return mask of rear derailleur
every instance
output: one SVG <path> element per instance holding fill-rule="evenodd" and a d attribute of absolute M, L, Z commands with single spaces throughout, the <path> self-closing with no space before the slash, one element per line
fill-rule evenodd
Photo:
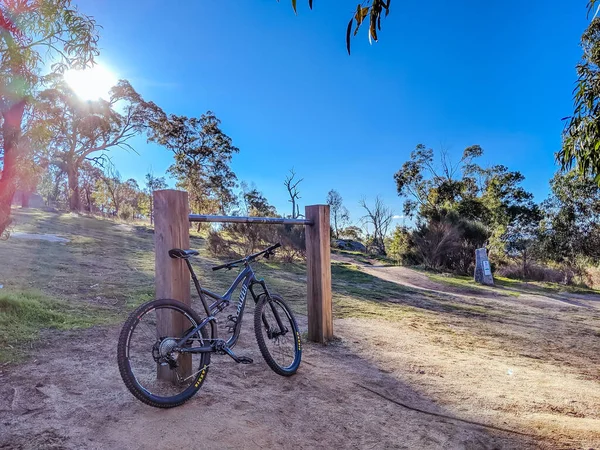
<path fill-rule="evenodd" d="M 177 345 L 177 340 L 170 338 L 163 338 L 158 339 L 153 346 L 152 350 L 152 354 L 153 358 L 158 365 L 164 366 L 168 365 L 172 369 L 178 368 L 177 355 L 173 350 Z"/>

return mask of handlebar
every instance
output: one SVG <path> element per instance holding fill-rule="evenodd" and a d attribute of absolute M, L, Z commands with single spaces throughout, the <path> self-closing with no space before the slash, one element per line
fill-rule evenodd
<path fill-rule="evenodd" d="M 273 253 L 275 249 L 281 247 L 280 243 L 272 245 L 266 249 L 254 254 L 247 256 L 244 258 L 213 267 L 212 268 L 213 272 L 214 271 L 226 268 L 230 269 L 234 267 L 238 264 L 244 263 L 246 264 L 264 254 L 268 257 Z"/>

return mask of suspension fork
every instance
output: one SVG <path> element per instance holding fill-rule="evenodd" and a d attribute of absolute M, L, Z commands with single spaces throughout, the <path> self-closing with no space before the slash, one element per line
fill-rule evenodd
<path fill-rule="evenodd" d="M 264 293 L 261 295 L 266 295 L 270 307 L 276 320 L 278 326 L 282 334 L 284 334 L 289 330 L 284 326 L 278 311 L 272 303 L 272 298 L 270 293 L 263 279 L 260 280 L 256 280 L 254 284 L 260 284 L 263 289 Z M 262 321 L 266 329 L 269 330 L 270 328 L 265 316 L 263 313 Z M 250 289 L 256 303 L 259 296 L 255 295 L 252 289 L 252 284 Z"/>

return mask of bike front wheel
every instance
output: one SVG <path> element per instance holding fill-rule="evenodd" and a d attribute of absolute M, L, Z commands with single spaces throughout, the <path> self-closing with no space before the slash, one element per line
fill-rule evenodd
<path fill-rule="evenodd" d="M 268 296 L 263 293 L 256 304 L 254 316 L 254 325 L 256 337 L 261 354 L 271 369 L 282 376 L 290 376 L 296 373 L 301 361 L 301 339 L 297 324 L 292 312 L 279 295 Z"/>
<path fill-rule="evenodd" d="M 192 332 L 201 322 L 200 318 L 190 307 L 176 300 L 162 299 L 143 304 L 132 313 L 123 326 L 119 339 L 117 353 L 118 364 L 121 376 L 126 386 L 135 397 L 148 405 L 161 408 L 168 408 L 181 405 L 195 394 L 204 382 L 210 362 L 210 353 L 189 353 L 182 351 L 187 348 L 200 347 L 209 343 L 208 334 L 204 327 L 190 335 L 185 342 L 178 344 L 181 339 Z"/>

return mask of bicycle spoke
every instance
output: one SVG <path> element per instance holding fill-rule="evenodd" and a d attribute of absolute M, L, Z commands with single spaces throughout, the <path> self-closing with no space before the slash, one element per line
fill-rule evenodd
<path fill-rule="evenodd" d="M 164 314 L 178 315 L 182 318 L 176 318 L 172 323 L 181 323 L 183 331 L 171 332 L 166 336 L 160 334 L 166 334 L 164 329 L 159 334 L 157 310 L 150 311 L 139 318 L 129 340 L 129 364 L 134 377 L 140 386 L 146 391 L 153 395 L 166 398 L 178 395 L 192 385 L 200 372 L 202 354 L 180 353 L 174 351 L 178 339 L 193 330 L 197 325 L 190 317 L 175 308 L 165 308 Z M 203 340 L 198 331 L 183 344 L 187 346 L 192 346 L 196 340 L 202 346 Z"/>
<path fill-rule="evenodd" d="M 152 332 L 152 330 L 151 330 L 149 325 L 145 324 L 144 325 L 140 327 L 140 331 L 144 333 L 148 339 L 152 340 L 152 338 L 155 342 L 158 337 L 159 336 L 154 335 L 153 337 Z"/>
<path fill-rule="evenodd" d="M 291 366 L 295 360 L 296 350 L 296 339 L 293 332 L 293 327 L 290 320 L 285 311 L 278 302 L 273 302 L 264 306 L 262 322 L 263 322 L 263 328 L 262 332 L 266 346 L 274 360 L 280 367 L 285 368 Z M 275 315 L 275 310 L 286 332 L 283 335 L 281 330 Z"/>

